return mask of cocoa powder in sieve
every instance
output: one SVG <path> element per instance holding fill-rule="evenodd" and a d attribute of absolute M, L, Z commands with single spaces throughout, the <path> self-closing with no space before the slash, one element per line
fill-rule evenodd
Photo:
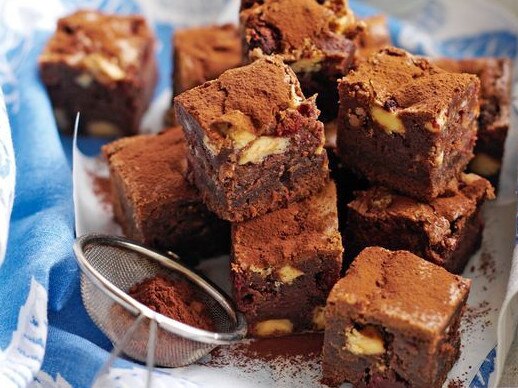
<path fill-rule="evenodd" d="M 211 331 L 214 330 L 214 323 L 207 311 L 203 303 L 195 298 L 193 294 L 192 288 L 186 281 L 172 281 L 160 275 L 158 275 L 133 286 L 129 291 L 129 295 L 141 303 L 153 310 L 161 314 L 191 326 Z"/>

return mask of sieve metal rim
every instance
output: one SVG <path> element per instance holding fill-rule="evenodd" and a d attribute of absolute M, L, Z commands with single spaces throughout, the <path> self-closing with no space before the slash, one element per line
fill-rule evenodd
<path fill-rule="evenodd" d="M 136 315 L 141 314 L 147 318 L 156 321 L 161 328 L 171 333 L 187 339 L 213 345 L 229 345 L 244 339 L 247 331 L 247 324 L 243 314 L 236 310 L 233 303 L 216 285 L 183 265 L 132 240 L 122 237 L 92 233 L 81 236 L 76 239 L 73 248 L 76 260 L 83 273 L 103 292 Z M 214 332 L 194 327 L 158 313 L 131 297 L 108 280 L 89 263 L 84 254 L 84 246 L 93 243 L 108 245 L 132 250 L 173 270 L 181 273 L 201 288 L 217 301 L 235 322 L 236 328 L 230 332 Z"/>

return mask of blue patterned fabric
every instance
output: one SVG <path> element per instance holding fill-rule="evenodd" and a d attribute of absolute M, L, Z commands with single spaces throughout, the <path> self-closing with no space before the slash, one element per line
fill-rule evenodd
<path fill-rule="evenodd" d="M 16 192 L 5 261 L 0 270 L 0 387 L 23 387 L 30 383 L 40 387 L 61 386 L 87 387 L 91 385 L 96 374 L 109 355 L 111 344 L 95 326 L 84 310 L 80 297 L 78 271 L 72 252 L 74 233 L 71 170 L 65 154 L 70 152 L 69 140 L 63 139 L 68 148 L 63 150 L 47 96 L 37 74 L 37 57 L 52 31 L 56 18 L 81 6 L 88 6 L 115 12 L 134 12 L 139 8 L 135 3 L 123 0 L 56 0 L 34 3 L 34 8 L 16 0 L 2 0 L 0 4 L 0 84 L 4 92 L 11 128 L 16 160 Z M 499 30 L 482 31 L 462 36 L 448 36 L 440 40 L 431 40 L 425 32 L 439 29 L 448 11 L 442 1 L 429 1 L 421 11 L 430 17 L 420 19 L 421 32 L 395 19 L 390 20 L 391 33 L 396 43 L 416 53 L 459 56 L 498 55 L 515 56 L 517 51 L 517 31 Z M 161 76 L 156 94 L 161 95 L 169 86 L 171 25 L 157 22 L 155 30 L 161 46 L 158 55 Z M 11 141 L 0 130 L 0 184 L 5 176 L 14 176 L 14 166 L 7 162 L 6 144 Z M 494 349 L 480 368 L 480 379 L 473 381 L 472 386 L 483 387 L 493 369 L 495 353 Z M 351 1 L 354 10 L 361 16 L 375 14 L 375 10 L 357 1 Z M 116 366 L 138 375 L 135 364 L 120 360 Z M 177 379 L 177 384 L 184 386 L 198 386 L 204 384 Z M 5 188 L 0 185 L 0 194 Z"/>

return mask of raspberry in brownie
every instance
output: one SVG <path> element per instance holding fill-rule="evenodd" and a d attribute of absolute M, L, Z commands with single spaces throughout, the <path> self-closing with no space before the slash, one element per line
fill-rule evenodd
<path fill-rule="evenodd" d="M 183 133 L 180 128 L 172 128 L 158 135 L 142 135 L 120 139 L 103 147 L 104 154 L 109 164 L 114 215 L 127 237 L 137 240 L 151 247 L 166 251 L 170 250 L 187 259 L 196 259 L 210 256 L 228 251 L 230 233 L 228 224 L 220 220 L 205 207 L 196 188 L 190 185 L 185 178 L 186 168 L 186 149 Z"/>
<path fill-rule="evenodd" d="M 188 156 L 194 181 L 208 207 L 221 218 L 234 222 L 249 219 L 284 207 L 321 190 L 328 179 L 328 161 L 324 146 L 323 124 L 318 119 L 318 112 L 314 99 L 306 99 L 302 93 L 297 79 L 292 70 L 277 57 L 265 57 L 246 66 L 226 71 L 217 79 L 185 92 L 175 98 L 176 115 L 184 130 L 189 149 Z"/>
<path fill-rule="evenodd" d="M 337 150 L 345 165 L 375 183 L 380 184 L 421 200 L 428 201 L 444 193 L 453 179 L 458 178 L 472 158 L 476 137 L 479 110 L 478 97 L 480 82 L 475 75 L 449 73 L 432 64 L 426 59 L 413 56 L 401 49 L 385 48 L 372 55 L 340 81 L 339 87 L 340 99 L 340 110 L 338 122 Z"/>
<path fill-rule="evenodd" d="M 276 336 L 311 330 L 322 330 L 324 325 L 322 313 L 328 293 L 338 279 L 342 264 L 342 254 L 343 250 L 338 225 L 336 202 L 336 190 L 333 182 L 329 182 L 321 192 L 303 201 L 291 205 L 287 208 L 248 221 L 232 224 L 232 252 L 231 269 L 235 299 L 239 309 L 245 313 L 251 335 L 256 336 Z"/>
<path fill-rule="evenodd" d="M 356 387 L 420 387 L 441 388 L 449 371 L 460 355 L 460 338 L 459 327 L 471 284 L 470 280 L 449 273 L 444 269 L 405 251 L 391 251 L 375 246 L 362 251 L 342 279 L 333 288 L 328 298 L 325 310 L 325 331 L 322 366 L 323 370 L 323 381 L 330 386 L 338 386 L 345 382 L 350 382 Z"/>
<path fill-rule="evenodd" d="M 83 10 L 58 20 L 56 31 L 47 44 L 39 59 L 40 74 L 52 102 L 58 125 L 63 132 L 71 132 L 77 111 L 81 113 L 81 124 L 86 134 L 104 136 L 114 136 L 137 133 L 141 119 L 151 100 L 157 78 L 157 68 L 154 53 L 154 35 L 143 17 L 134 15 L 112 15 L 94 11 Z"/>

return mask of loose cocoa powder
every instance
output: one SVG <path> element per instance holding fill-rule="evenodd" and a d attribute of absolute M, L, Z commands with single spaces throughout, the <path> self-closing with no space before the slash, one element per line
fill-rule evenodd
<path fill-rule="evenodd" d="M 93 183 L 93 187 L 94 193 L 99 200 L 105 210 L 111 207 L 111 187 L 109 178 L 105 177 L 99 176 L 92 174 Z"/>
<path fill-rule="evenodd" d="M 160 275 L 148 279 L 132 287 L 129 291 L 129 295 L 141 303 L 153 310 L 159 313 L 188 325 L 207 330 L 214 330 L 214 323 L 207 311 L 203 303 L 198 300 L 194 297 L 192 287 L 184 281 L 172 281 Z"/>
<path fill-rule="evenodd" d="M 323 338 L 323 333 L 307 333 L 297 335 L 282 337 L 249 340 L 243 343 L 227 347 L 218 348 L 213 351 L 211 359 L 207 364 L 208 366 L 229 368 L 242 375 L 245 379 L 253 375 L 255 379 L 261 379 L 257 373 L 264 370 L 278 386 L 295 386 L 320 385 L 321 369 L 320 363 Z M 271 381 L 264 381 L 263 383 L 271 383 Z"/>

